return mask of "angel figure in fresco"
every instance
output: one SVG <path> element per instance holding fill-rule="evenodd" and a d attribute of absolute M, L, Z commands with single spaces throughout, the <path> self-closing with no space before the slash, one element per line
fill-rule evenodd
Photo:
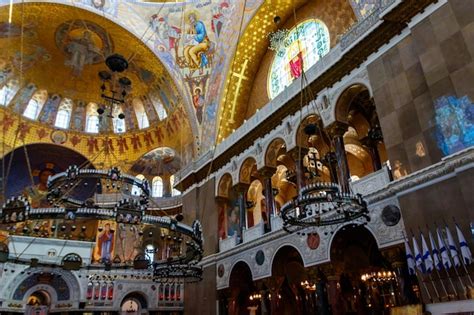
<path fill-rule="evenodd" d="M 80 76 L 83 70 L 84 66 L 92 64 L 97 57 L 103 55 L 99 47 L 97 47 L 92 38 L 92 32 L 85 30 L 80 38 L 73 38 L 69 37 L 69 41 L 66 45 L 66 50 L 70 55 L 70 59 L 66 60 L 65 64 L 73 69 L 73 76 Z"/>
<path fill-rule="evenodd" d="M 215 33 L 217 37 L 219 37 L 226 18 L 228 13 L 229 8 L 229 4 L 225 1 L 213 8 L 212 12 L 212 16 L 211 27 L 213 32 Z"/>
<path fill-rule="evenodd" d="M 210 41 L 207 35 L 206 27 L 204 23 L 198 19 L 198 15 L 197 11 L 193 10 L 187 13 L 186 17 L 186 21 L 190 26 L 190 28 L 184 39 L 185 41 L 184 55 L 187 65 L 192 69 L 202 69 L 208 65 L 208 58 L 206 53 L 209 49 L 210 45 Z"/>
<path fill-rule="evenodd" d="M 156 33 L 158 37 L 162 42 L 167 50 L 173 50 L 176 56 L 178 56 L 178 52 L 179 42 L 181 35 L 181 28 L 169 24 L 166 17 L 159 17 L 157 14 L 152 15 L 150 23 L 152 28 Z"/>

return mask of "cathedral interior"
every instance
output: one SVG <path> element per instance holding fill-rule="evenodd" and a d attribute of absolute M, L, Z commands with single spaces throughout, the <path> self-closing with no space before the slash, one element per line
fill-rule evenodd
<path fill-rule="evenodd" d="M 0 314 L 77 314 L 344 315 L 474 314 L 474 49 L 474 0 L 0 0 Z"/>

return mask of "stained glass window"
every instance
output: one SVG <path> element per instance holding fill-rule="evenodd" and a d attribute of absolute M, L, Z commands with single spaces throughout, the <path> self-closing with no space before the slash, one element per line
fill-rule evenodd
<path fill-rule="evenodd" d="M 170 184 L 172 191 L 172 196 L 176 196 L 181 195 L 181 192 L 173 187 L 175 183 L 175 177 L 176 176 L 172 175 L 170 177 Z"/>
<path fill-rule="evenodd" d="M 152 196 L 155 197 L 162 197 L 163 195 L 163 183 L 162 179 L 158 176 L 157 176 L 153 178 L 152 185 Z"/>
<path fill-rule="evenodd" d="M 66 98 L 62 100 L 60 105 L 56 116 L 55 125 L 56 127 L 65 129 L 69 127 L 72 109 L 73 103 L 71 99 Z"/>
<path fill-rule="evenodd" d="M 0 105 L 3 106 L 8 106 L 8 105 L 18 91 L 20 86 L 17 79 L 12 79 L 5 85 L 0 89 Z"/>
<path fill-rule="evenodd" d="M 323 56 L 329 52 L 330 46 L 330 39 L 328 29 L 324 23 L 320 20 L 310 19 L 299 24 L 291 30 L 278 51 L 276 53 L 270 71 L 268 81 L 268 93 L 271 100 L 279 94 L 297 78 L 301 75 L 303 68 L 305 72 L 318 61 Z"/>
<path fill-rule="evenodd" d="M 143 103 L 139 98 L 135 98 L 132 102 L 133 107 L 135 111 L 138 123 L 139 129 L 149 128 L 149 122 L 148 117 L 145 111 L 145 109 Z"/>
<path fill-rule="evenodd" d="M 113 112 L 112 117 L 113 115 L 113 124 L 114 132 L 117 133 L 122 133 L 126 131 L 125 120 L 126 119 L 120 119 L 119 116 L 120 114 L 124 114 L 123 111 L 122 107 L 119 105 L 114 105 Z"/>
<path fill-rule="evenodd" d="M 36 92 L 30 100 L 24 111 L 23 116 L 34 120 L 37 119 L 39 115 L 44 104 L 48 98 L 48 94 L 46 90 L 40 90 Z"/>
<path fill-rule="evenodd" d="M 98 106 L 94 103 L 89 103 L 88 105 L 86 117 L 86 132 L 91 133 L 98 133 L 99 131 L 99 119 L 97 111 Z"/>

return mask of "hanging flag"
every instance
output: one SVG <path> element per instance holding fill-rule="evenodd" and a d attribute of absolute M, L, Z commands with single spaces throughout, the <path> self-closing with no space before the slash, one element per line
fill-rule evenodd
<path fill-rule="evenodd" d="M 426 241 L 424 237 L 423 233 L 419 233 L 421 234 L 422 250 L 422 259 L 425 265 L 426 271 L 426 272 L 431 273 L 433 270 L 434 265 L 433 260 L 431 255 Z"/>
<path fill-rule="evenodd" d="M 447 237 L 449 252 L 453 260 L 453 263 L 455 267 L 459 267 L 461 263 L 460 262 L 460 261 L 457 248 L 455 244 L 454 239 L 450 231 L 448 226 L 445 227 Z"/>
<path fill-rule="evenodd" d="M 456 229 L 457 235 L 459 242 L 462 257 L 466 266 L 472 263 L 473 257 L 472 259 L 472 254 L 464 237 L 462 232 L 457 224 L 456 225 Z"/>
<path fill-rule="evenodd" d="M 414 257 L 408 243 L 406 239 L 405 240 L 405 245 L 406 255 L 408 270 L 410 275 L 415 275 L 416 270 L 415 269 L 415 262 Z"/>
<path fill-rule="evenodd" d="M 429 231 L 429 237 L 431 245 L 432 251 L 432 255 L 435 266 L 438 269 L 436 270 L 441 270 L 443 267 L 443 265 L 440 259 L 439 254 L 436 243 L 432 235 L 431 231 Z"/>
<path fill-rule="evenodd" d="M 423 261 L 423 257 L 422 254 L 421 254 L 417 243 L 415 237 L 412 238 L 413 243 L 414 251 L 416 266 L 422 273 L 426 273 L 426 269 Z"/>
<path fill-rule="evenodd" d="M 452 267 L 452 265 L 445 243 L 440 234 L 440 232 L 438 228 L 435 230 L 437 231 L 437 235 L 438 241 L 440 248 L 440 252 L 443 264 L 446 270 Z"/>

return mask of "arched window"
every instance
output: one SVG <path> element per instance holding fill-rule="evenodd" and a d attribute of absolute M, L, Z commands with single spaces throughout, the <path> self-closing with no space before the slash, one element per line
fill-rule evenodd
<path fill-rule="evenodd" d="M 172 196 L 177 196 L 181 194 L 182 193 L 178 190 L 174 188 L 175 180 L 175 179 L 174 175 L 171 175 L 170 178 L 170 186 L 172 190 Z"/>
<path fill-rule="evenodd" d="M 152 185 L 152 196 L 155 197 L 162 197 L 163 195 L 163 182 L 161 178 L 162 177 L 157 176 L 153 178 Z"/>
<path fill-rule="evenodd" d="M 268 94 L 271 100 L 279 94 L 297 78 L 301 75 L 303 69 L 306 71 L 318 61 L 323 56 L 329 52 L 330 46 L 330 40 L 328 28 L 321 20 L 310 19 L 299 24 L 290 31 L 280 48 L 276 53 L 269 73 L 268 82 Z"/>
<path fill-rule="evenodd" d="M 137 118 L 139 129 L 149 128 L 149 121 L 146 113 L 144 107 L 143 103 L 140 99 L 136 98 L 131 101 Z"/>
<path fill-rule="evenodd" d="M 99 117 L 97 111 L 97 104 L 93 103 L 89 103 L 87 107 L 85 131 L 89 133 L 98 133 L 99 131 Z"/>
<path fill-rule="evenodd" d="M 125 119 L 120 119 L 118 115 L 123 114 L 123 110 L 121 106 L 117 105 L 114 105 L 114 107 L 112 115 L 114 117 L 113 120 L 113 124 L 114 132 L 117 133 L 122 133 L 126 131 Z"/>
<path fill-rule="evenodd" d="M 163 105 L 160 101 L 156 99 L 157 100 L 153 100 L 153 104 L 158 115 L 159 119 L 159 120 L 163 120 L 167 118 L 167 113 Z"/>
<path fill-rule="evenodd" d="M 23 114 L 26 117 L 35 120 L 37 119 L 40 113 L 43 106 L 48 98 L 48 94 L 46 90 L 38 90 L 40 91 L 36 91 L 32 97 L 27 105 Z"/>
<path fill-rule="evenodd" d="M 12 100 L 18 91 L 20 87 L 18 80 L 14 79 L 12 79 L 7 82 L 7 84 L 3 86 L 0 90 L 0 105 L 3 106 L 8 106 L 8 105 Z"/>
<path fill-rule="evenodd" d="M 145 254 L 149 261 L 152 262 L 154 261 L 155 248 L 154 245 L 150 244 L 149 243 L 146 247 Z"/>
<path fill-rule="evenodd" d="M 69 128 L 70 121 L 71 117 L 73 103 L 71 99 L 65 98 L 60 103 L 56 117 L 55 124 L 56 127 L 65 129 Z"/>
<path fill-rule="evenodd" d="M 136 196 L 140 195 L 142 191 L 141 192 L 141 188 L 136 185 L 133 185 L 132 187 L 131 194 Z M 136 179 L 140 180 L 144 180 L 145 179 L 144 175 L 140 174 L 136 176 Z"/>

